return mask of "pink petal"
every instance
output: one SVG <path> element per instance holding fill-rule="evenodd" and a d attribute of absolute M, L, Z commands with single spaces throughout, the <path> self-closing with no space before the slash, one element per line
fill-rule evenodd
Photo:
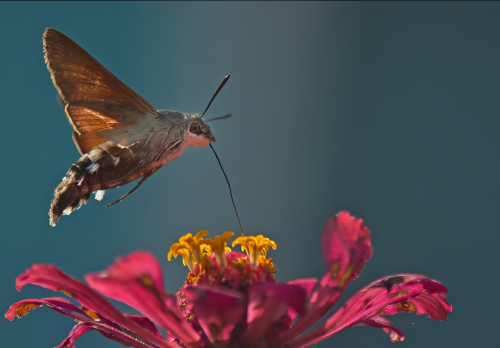
<path fill-rule="evenodd" d="M 276 335 L 277 333 L 273 330 L 279 323 L 282 318 L 288 314 L 288 309 L 291 308 L 296 312 L 300 314 L 304 313 L 307 299 L 305 289 L 299 285 L 280 283 L 262 283 L 249 288 L 248 296 L 247 319 L 247 327 L 240 339 L 245 345 L 259 347 L 259 343 L 263 342 L 268 334 Z"/>
<path fill-rule="evenodd" d="M 163 339 L 163 337 L 154 324 L 146 317 L 138 315 L 131 315 L 125 314 L 126 317 L 133 322 L 139 326 L 150 332 L 156 336 Z M 98 331 L 104 336 L 110 339 L 112 339 L 116 341 L 125 345 L 130 345 L 126 342 L 124 342 L 113 335 L 111 335 L 101 330 Z M 179 347 L 181 346 L 177 344 L 173 344 L 174 347 Z"/>
<path fill-rule="evenodd" d="M 296 285 L 301 287 L 304 291 L 306 295 L 306 299 L 310 297 L 313 290 L 317 284 L 317 279 L 311 279 L 313 278 L 309 279 L 302 279 L 294 280 L 287 283 L 289 284 Z M 290 316 L 291 321 L 292 321 L 300 314 L 296 311 L 295 311 L 293 307 L 289 307 L 288 315 Z"/>
<path fill-rule="evenodd" d="M 142 348 L 150 348 L 155 346 L 133 332 L 126 333 L 121 327 L 105 319 L 96 321 L 81 309 L 76 306 L 66 299 L 60 298 L 45 298 L 40 300 L 34 299 L 24 300 L 16 303 L 11 306 L 5 315 L 6 319 L 13 320 L 14 316 L 21 317 L 25 315 L 31 310 L 42 306 L 46 306 L 56 311 L 66 315 L 80 322 L 86 324 L 80 327 L 75 326 L 66 339 L 58 347 L 66 347 L 71 348 L 78 337 L 90 330 L 94 329 L 99 331 L 107 337 L 126 345 L 131 345 Z M 163 341 L 161 347 L 172 348 L 178 347 L 165 341 Z"/>
<path fill-rule="evenodd" d="M 371 258 L 373 251 L 371 244 L 370 231 L 363 226 L 363 221 L 352 216 L 346 212 L 340 212 L 336 217 L 328 220 L 323 230 L 321 244 L 324 260 L 327 267 L 327 272 L 321 280 L 318 288 L 312 294 L 310 300 L 310 307 L 305 315 L 298 318 L 291 329 L 275 338 L 278 341 L 285 342 L 296 337 L 312 326 L 325 315 L 336 302 L 349 283 L 356 278 L 364 267 L 365 262 Z"/>
<path fill-rule="evenodd" d="M 374 316 L 374 317 L 367 319 L 361 321 L 361 324 L 373 327 L 381 328 L 389 335 L 392 342 L 396 342 L 403 341 L 405 337 L 402 332 L 397 329 L 390 321 L 380 316 Z"/>
<path fill-rule="evenodd" d="M 327 321 L 326 325 L 335 325 L 336 327 L 353 325 L 355 321 L 363 320 L 370 317 L 377 315 L 383 310 L 384 314 L 394 314 L 400 312 L 411 312 L 415 311 L 419 314 L 427 314 L 433 319 L 445 320 L 447 314 L 451 312 L 452 308 L 446 301 L 445 293 L 449 290 L 440 283 L 424 276 L 411 274 L 402 274 L 384 278 L 371 283 L 356 294 L 336 313 Z"/>
<path fill-rule="evenodd" d="M 139 342 L 135 341 L 128 341 L 108 332 L 98 325 L 92 323 L 84 322 L 75 325 L 69 334 L 66 338 L 60 345 L 54 348 L 73 348 L 75 343 L 78 338 L 88 331 L 95 330 L 102 334 L 105 338 L 111 339 L 117 342 L 126 346 L 144 347 L 150 347 L 154 348 L 154 345 L 148 345 L 143 341 Z"/>
<path fill-rule="evenodd" d="M 196 319 L 210 341 L 218 347 L 226 347 L 229 343 L 235 325 L 241 321 L 245 311 L 246 300 L 242 293 L 233 290 L 222 288 L 211 288 L 196 286 L 187 286 L 184 291 L 187 302 L 191 304 L 191 312 L 195 315 Z"/>
<path fill-rule="evenodd" d="M 300 338 L 287 343 L 286 347 L 301 347 L 309 345 L 324 339 L 345 328 L 361 323 L 374 323 L 366 320 L 382 314 L 390 315 L 400 312 L 417 312 L 417 314 L 427 314 L 434 319 L 444 320 L 447 314 L 451 312 L 452 308 L 446 301 L 444 293 L 448 291 L 446 287 L 436 281 L 420 275 L 402 274 L 381 279 L 370 284 L 356 294 L 320 328 Z M 393 331 L 395 328 L 386 326 Z M 396 331 L 397 336 L 402 334 Z"/>
<path fill-rule="evenodd" d="M 122 258 L 117 258 L 115 263 L 102 272 L 86 275 L 85 279 L 93 289 L 106 296 L 125 303 L 134 308 L 171 333 L 187 345 L 199 345 L 200 336 L 191 327 L 178 308 L 174 297 L 164 292 L 160 266 L 156 258 L 147 252 L 135 252 Z"/>
<path fill-rule="evenodd" d="M 124 257 L 117 257 L 114 263 L 109 266 L 105 271 L 100 272 L 101 276 L 109 277 L 116 280 L 125 281 L 135 281 L 139 277 L 144 277 L 144 285 L 153 289 L 160 295 L 164 295 L 163 279 L 161 267 L 157 259 L 153 255 L 148 252 L 136 251 Z"/>
<path fill-rule="evenodd" d="M 90 316 L 72 303 L 64 298 L 54 297 L 55 298 L 33 299 L 28 299 L 17 302 L 11 305 L 5 316 L 7 319 L 12 321 L 17 315 L 18 319 L 27 314 L 32 310 L 41 306 L 45 306 L 80 321 L 89 320 L 93 320 Z"/>
<path fill-rule="evenodd" d="M 131 315 L 125 314 L 125 318 L 126 317 L 137 325 L 148 331 L 158 337 L 163 338 L 162 334 L 159 331 L 149 318 L 139 315 Z"/>
<path fill-rule="evenodd" d="M 347 212 L 341 212 L 334 218 L 330 218 L 324 228 L 321 240 L 321 244 L 323 256 L 328 271 L 337 274 L 332 274 L 333 282 L 348 282 L 357 277 L 360 272 L 364 267 L 365 262 L 371 258 L 373 251 L 371 244 L 370 230 L 363 226 L 363 220 L 355 218 Z M 339 286 L 345 287 L 343 283 Z M 346 279 L 341 279 L 346 276 L 347 275 Z"/>
<path fill-rule="evenodd" d="M 54 348 L 73 348 L 75 342 L 80 336 L 89 331 L 94 330 L 95 330 L 95 328 L 92 324 L 88 323 L 82 323 L 75 325 L 69 334 L 61 344 Z"/>
<path fill-rule="evenodd" d="M 19 291 L 27 284 L 32 284 L 40 286 L 56 291 L 60 291 L 78 301 L 84 306 L 94 311 L 104 318 L 137 335 L 159 347 L 170 347 L 171 345 L 152 334 L 148 331 L 141 328 L 132 322 L 106 300 L 96 293 L 80 282 L 64 274 L 53 265 L 36 264 L 19 276 L 16 280 L 16 287 Z"/>
<path fill-rule="evenodd" d="M 102 330 L 98 326 L 88 323 L 80 323 L 74 327 L 66 339 L 61 345 L 55 348 L 72 348 L 74 343 L 79 336 L 86 332 L 94 329 L 99 331 L 105 337 L 116 341 L 126 346 L 130 346 L 129 342 L 122 340 L 117 337 Z M 158 337 L 163 338 L 163 337 L 154 324 L 147 318 L 143 316 L 137 315 L 129 315 L 125 314 L 126 317 L 138 325 L 152 333 Z"/>
<path fill-rule="evenodd" d="M 444 289 L 440 292 L 437 290 L 430 290 L 428 287 L 424 286 L 426 290 L 417 296 L 411 298 L 410 302 L 407 307 L 401 307 L 400 302 L 389 305 L 383 309 L 384 315 L 391 315 L 400 312 L 410 312 L 415 311 L 418 315 L 427 314 L 432 319 L 442 320 L 440 321 L 446 320 L 447 314 L 452 311 L 452 306 L 447 303 L 445 294 L 448 290 L 443 286 Z M 430 280 L 425 278 L 420 281 Z M 442 284 L 435 282 L 440 285 Z"/>

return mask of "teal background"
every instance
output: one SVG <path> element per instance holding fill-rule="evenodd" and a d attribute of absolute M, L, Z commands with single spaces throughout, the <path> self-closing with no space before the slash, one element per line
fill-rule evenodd
<path fill-rule="evenodd" d="M 103 207 L 131 189 L 131 185 L 107 192 L 103 203 L 93 200 L 69 217 L 64 215 L 56 228 L 49 227 L 47 214 L 55 186 L 79 156 L 71 139 L 71 129 L 59 104 L 43 60 L 42 32 L 50 26 L 68 35 L 158 109 L 202 112 L 224 75 L 231 72 L 231 79 L 211 107 L 207 118 L 232 113 L 233 118 L 210 124 L 217 141 L 214 145 L 229 176 L 245 232 L 252 234 L 262 233 L 277 241 L 279 250 L 271 252 L 280 281 L 324 275 L 325 270 L 320 251 L 320 233 L 327 219 L 343 209 L 363 219 L 371 231 L 375 254 L 339 301 L 339 306 L 364 285 L 380 277 L 401 272 L 422 273 L 441 281 L 450 289 L 449 300 L 454 307 L 446 323 L 411 314 L 401 314 L 390 318 L 407 335 L 403 347 L 496 347 L 499 303 L 498 250 L 499 179 L 500 4 L 496 2 L 460 2 L 426 3 L 384 2 L 253 3 L 97 2 L 0 2 L 1 51 L 0 58 L 1 131 L 1 181 L 0 306 L 5 312 L 11 303 L 21 299 L 56 296 L 51 291 L 28 285 L 20 294 L 14 288 L 15 277 L 36 262 L 51 263 L 80 279 L 88 272 L 104 269 L 115 257 L 139 249 L 151 251 L 162 263 L 167 291 L 174 294 L 187 274 L 180 261 L 166 262 L 167 248 L 183 234 L 207 228 L 212 234 L 239 230 L 224 179 L 210 148 L 188 148 L 179 159 L 166 165 L 125 201 L 110 208 Z M 18 321 L 0 320 L 2 347 L 51 347 L 59 345 L 74 324 L 70 319 L 42 307 Z M 388 336 L 377 328 L 354 327 L 340 332 L 316 347 L 393 347 Z M 120 346 L 93 331 L 77 341 L 77 348 Z M 116 304 L 120 309 L 131 312 L 125 305 Z"/>

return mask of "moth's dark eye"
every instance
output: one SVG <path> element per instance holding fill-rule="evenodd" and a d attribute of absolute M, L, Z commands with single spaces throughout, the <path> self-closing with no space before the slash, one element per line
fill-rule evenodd
<path fill-rule="evenodd" d="M 200 126 L 197 122 L 195 122 L 191 124 L 189 131 L 194 134 L 199 135 L 202 133 Z"/>

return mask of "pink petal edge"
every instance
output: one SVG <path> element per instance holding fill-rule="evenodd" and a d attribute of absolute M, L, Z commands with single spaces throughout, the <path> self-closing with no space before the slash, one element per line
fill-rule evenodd
<path fill-rule="evenodd" d="M 321 243 L 324 261 L 327 267 L 327 271 L 320 281 L 318 287 L 313 291 L 309 300 L 310 304 L 307 313 L 299 317 L 290 330 L 277 336 L 275 343 L 290 341 L 308 329 L 324 316 L 336 302 L 349 283 L 356 278 L 364 267 L 366 261 L 370 259 L 373 253 L 371 242 L 370 231 L 363 224 L 363 220 L 355 218 L 347 212 L 341 212 L 335 217 L 328 220 L 322 232 Z"/>
<path fill-rule="evenodd" d="M 121 258 L 117 258 L 115 263 L 109 266 L 105 271 L 86 275 L 85 279 L 91 288 L 105 296 L 122 302 L 137 310 L 149 318 L 161 327 L 168 331 L 187 345 L 194 346 L 199 345 L 200 336 L 185 320 L 177 305 L 174 296 L 166 294 L 163 289 L 163 282 L 159 263 L 155 257 L 147 252 L 138 251 Z"/>
<path fill-rule="evenodd" d="M 288 341 L 285 347 L 290 348 L 304 347 L 320 341 L 350 326 L 361 324 L 372 326 L 380 325 L 385 331 L 390 330 L 391 338 L 396 340 L 396 336 L 405 337 L 389 321 L 382 318 L 369 320 L 382 314 L 389 315 L 409 311 L 413 306 L 417 314 L 428 314 L 430 318 L 442 320 L 446 319 L 446 315 L 451 312 L 452 306 L 447 303 L 444 293 L 449 290 L 440 283 L 421 275 L 411 274 L 402 274 L 379 279 L 365 287 L 348 300 L 346 304 L 339 310 L 318 329 L 299 338 Z"/>
<path fill-rule="evenodd" d="M 172 347 L 170 344 L 138 326 L 127 318 L 117 309 L 106 300 L 96 293 L 80 282 L 68 276 L 56 268 L 55 266 L 42 264 L 36 264 L 16 278 L 16 289 L 21 290 L 26 284 L 32 284 L 47 288 L 56 291 L 61 291 L 65 294 L 77 300 L 84 306 L 94 311 L 104 318 L 129 331 L 135 333 L 143 338 L 159 347 Z"/>

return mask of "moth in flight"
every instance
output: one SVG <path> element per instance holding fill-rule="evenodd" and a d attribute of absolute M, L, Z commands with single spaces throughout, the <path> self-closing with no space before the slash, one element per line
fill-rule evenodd
<path fill-rule="evenodd" d="M 122 200 L 136 189 L 162 166 L 180 156 L 187 146 L 200 147 L 209 145 L 215 138 L 202 118 L 215 97 L 227 81 L 229 74 L 224 79 L 202 115 L 185 113 L 171 110 L 156 110 L 146 101 L 112 74 L 87 52 L 69 38 L 54 29 L 46 28 L 43 37 L 45 60 L 53 83 L 56 88 L 68 119 L 74 130 L 73 141 L 82 156 L 70 168 L 60 184 L 56 188 L 49 213 L 50 225 L 55 226 L 62 214 L 68 215 L 80 205 L 86 204 L 92 192 L 96 192 L 96 200 L 102 200 L 105 190 L 126 184 L 137 179 L 142 178 L 132 190 L 111 205 Z M 208 121 L 230 117 L 226 115 Z"/>

